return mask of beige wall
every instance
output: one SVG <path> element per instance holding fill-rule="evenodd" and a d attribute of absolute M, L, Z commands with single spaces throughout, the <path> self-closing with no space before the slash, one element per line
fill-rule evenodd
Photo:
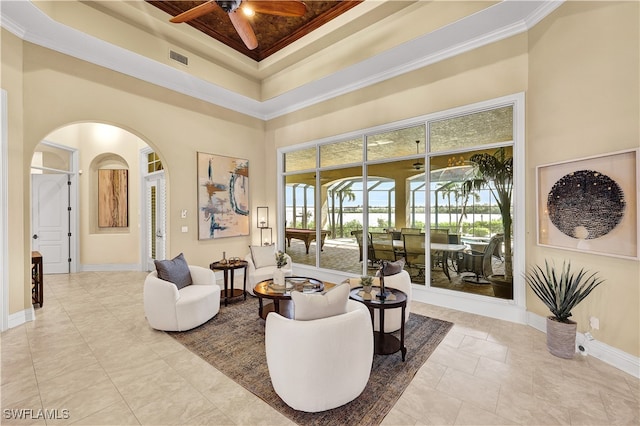
<path fill-rule="evenodd" d="M 23 114 L 23 42 L 2 28 L 1 39 L 2 63 L 0 71 L 2 89 L 7 90 L 8 120 L 7 126 L 8 140 L 8 185 L 7 203 L 11 207 L 8 211 L 8 257 L 9 269 L 8 273 L 9 281 L 9 313 L 19 312 L 31 305 L 31 286 L 26 285 L 30 280 L 30 276 L 27 271 L 30 266 L 30 243 L 29 214 L 25 214 L 29 208 L 29 197 L 23 194 L 29 194 L 29 185 L 28 174 L 24 172 L 30 164 L 31 156 L 26 162 L 23 155 L 24 149 L 23 143 L 25 118 Z"/>
<path fill-rule="evenodd" d="M 19 40 L 3 31 L 2 87 L 8 91 L 9 105 L 9 184 L 10 188 L 9 199 L 11 206 L 22 206 L 10 210 L 9 258 L 10 276 L 9 288 L 10 300 L 9 315 L 31 307 L 27 272 L 30 267 L 29 244 L 29 165 L 36 145 L 53 131 L 72 123 L 85 122 L 104 122 L 121 127 L 141 138 L 160 154 L 167 171 L 168 215 L 168 257 L 183 252 L 190 263 L 205 266 L 221 257 L 224 250 L 228 256 L 245 256 L 252 237 L 198 241 L 196 215 L 196 151 L 249 158 L 251 176 L 258 176 L 250 182 L 252 209 L 264 203 L 264 181 L 259 177 L 264 175 L 263 122 L 201 102 L 140 81 Z M 179 219 L 182 208 L 190 212 L 187 219 Z M 183 225 L 189 226 L 189 233 L 180 232 Z"/>
<path fill-rule="evenodd" d="M 250 237 L 202 241 L 197 241 L 196 202 L 196 151 L 246 158 L 250 160 L 250 174 L 261 176 L 263 122 L 204 103 L 102 68 L 26 43 L 25 50 L 25 111 L 31 118 L 25 137 L 25 150 L 31 152 L 34 145 L 51 131 L 69 123 L 97 121 L 121 127 L 141 138 L 159 153 L 166 168 L 168 203 L 168 256 L 174 256 L 182 251 L 191 263 L 206 266 L 212 261 L 221 257 L 222 251 L 226 251 L 227 255 L 245 256 Z M 260 194 L 262 190 L 262 179 L 254 179 L 250 185 L 251 194 Z M 186 219 L 180 219 L 179 211 L 186 208 L 190 213 Z M 189 233 L 179 232 L 183 225 L 189 228 Z M 252 201 L 261 199 L 256 195 Z"/>
<path fill-rule="evenodd" d="M 639 147 L 640 135 L 639 2 L 610 3 L 606 2 L 568 2 L 530 31 L 529 62 L 529 87 L 527 101 L 527 212 L 534 212 L 536 208 L 535 189 L 535 167 L 539 165 Z M 606 282 L 598 288 L 574 310 L 572 319 L 578 322 L 578 331 L 588 331 L 589 317 L 594 316 L 600 319 L 600 330 L 591 330 L 596 339 L 636 356 L 640 355 L 640 267 L 638 261 L 573 252 L 536 246 L 536 219 L 533 213 L 527 216 L 527 264 L 544 263 L 544 259 L 571 260 L 573 266 L 599 272 Z M 547 315 L 547 310 L 532 293 L 527 293 L 527 309 L 541 315 Z"/>
<path fill-rule="evenodd" d="M 44 49 L 24 42 L 24 73 L 15 70 L 13 78 L 1 84 L 9 91 L 9 100 L 20 95 L 24 78 L 24 115 L 14 112 L 10 119 L 10 151 L 24 170 L 10 170 L 10 181 L 28 195 L 28 161 L 36 144 L 54 129 L 79 121 L 98 121 L 117 125 L 134 133 L 159 152 L 167 168 L 169 205 L 169 252 L 172 256 L 182 251 L 192 263 L 206 265 L 225 250 L 228 256 L 243 255 L 251 237 L 211 241 L 197 241 L 195 214 L 179 220 L 181 208 L 193 212 L 196 205 L 195 153 L 199 151 L 249 158 L 251 175 L 251 207 L 270 205 L 271 223 L 275 224 L 276 174 L 276 148 L 288 146 L 519 92 L 526 92 L 527 112 L 527 219 L 527 264 L 532 264 L 548 257 L 572 259 L 577 266 L 585 266 L 601 272 L 608 282 L 573 313 L 584 332 L 589 314 L 600 318 L 601 330 L 593 334 L 598 340 L 636 356 L 640 355 L 638 262 L 537 247 L 535 237 L 535 165 L 638 146 L 638 3 L 569 3 L 564 5 L 529 32 L 441 62 L 396 78 L 264 123 Z M 24 275 L 28 269 L 27 246 L 28 230 L 9 235 L 9 245 L 22 248 L 23 259 L 12 254 L 11 313 L 30 306 L 26 297 L 22 306 L 14 300 L 14 293 L 26 294 Z M 11 215 L 28 228 L 28 201 L 15 189 L 9 196 L 24 207 Z M 20 41 L 12 41 L 17 56 L 2 54 L 3 68 L 20 68 Z M 528 296 L 527 308 L 540 315 L 548 315 L 539 302 Z M 182 225 L 190 226 L 187 235 L 179 232 Z"/>

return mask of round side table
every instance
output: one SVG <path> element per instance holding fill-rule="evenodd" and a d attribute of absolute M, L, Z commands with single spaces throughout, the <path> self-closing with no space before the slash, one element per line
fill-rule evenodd
<path fill-rule="evenodd" d="M 224 282 L 224 289 L 222 295 L 224 299 L 224 305 L 227 306 L 228 299 L 243 296 L 246 301 L 246 292 L 247 270 L 248 263 L 241 259 L 240 261 L 223 263 L 217 261 L 210 264 L 210 270 L 219 270 L 223 272 Z M 243 289 L 234 289 L 234 271 L 237 269 L 244 269 Z M 228 287 L 230 282 L 230 288 Z"/>
<path fill-rule="evenodd" d="M 378 309 L 380 313 L 379 318 L 379 331 L 374 331 L 374 350 L 375 354 L 384 355 L 389 355 L 401 351 L 402 360 L 404 363 L 407 350 L 404 343 L 405 320 L 407 297 L 405 293 L 397 289 L 387 287 L 385 290 L 389 293 L 396 297 L 392 300 L 388 299 L 380 299 L 374 296 L 370 298 L 366 298 L 361 295 L 363 287 L 356 287 L 350 291 L 350 299 L 360 302 L 368 307 L 373 324 L 374 318 L 374 309 Z M 384 333 L 385 309 L 401 308 L 401 318 L 400 339 L 390 333 Z M 380 287 L 372 287 L 376 294 L 380 293 Z"/>

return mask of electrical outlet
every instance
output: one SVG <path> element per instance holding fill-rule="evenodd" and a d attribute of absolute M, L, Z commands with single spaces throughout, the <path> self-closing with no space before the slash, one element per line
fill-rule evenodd
<path fill-rule="evenodd" d="M 593 317 L 593 316 L 589 318 L 590 327 L 593 329 L 598 330 L 599 328 L 599 320 L 597 317 Z"/>

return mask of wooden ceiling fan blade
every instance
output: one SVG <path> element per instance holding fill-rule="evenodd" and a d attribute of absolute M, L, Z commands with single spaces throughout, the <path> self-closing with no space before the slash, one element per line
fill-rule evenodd
<path fill-rule="evenodd" d="M 242 3 L 251 8 L 256 12 L 273 15 L 297 17 L 303 16 L 307 10 L 306 6 L 302 1 L 288 0 L 259 0 L 253 1 L 249 0 Z"/>
<path fill-rule="evenodd" d="M 257 39 L 255 34 L 249 22 L 246 17 L 236 11 L 228 13 L 230 19 L 232 23 L 242 40 L 249 50 L 255 49 L 258 45 Z"/>
<path fill-rule="evenodd" d="M 219 6 L 213 1 L 209 1 L 199 5 L 180 14 L 169 20 L 174 23 L 179 23 L 186 22 L 192 20 L 209 13 L 213 12 Z"/>

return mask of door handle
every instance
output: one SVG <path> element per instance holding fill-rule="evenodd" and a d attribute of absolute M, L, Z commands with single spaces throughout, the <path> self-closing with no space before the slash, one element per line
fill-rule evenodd
<path fill-rule="evenodd" d="M 31 237 L 34 239 L 38 239 L 38 235 L 36 234 L 35 234 Z"/>

